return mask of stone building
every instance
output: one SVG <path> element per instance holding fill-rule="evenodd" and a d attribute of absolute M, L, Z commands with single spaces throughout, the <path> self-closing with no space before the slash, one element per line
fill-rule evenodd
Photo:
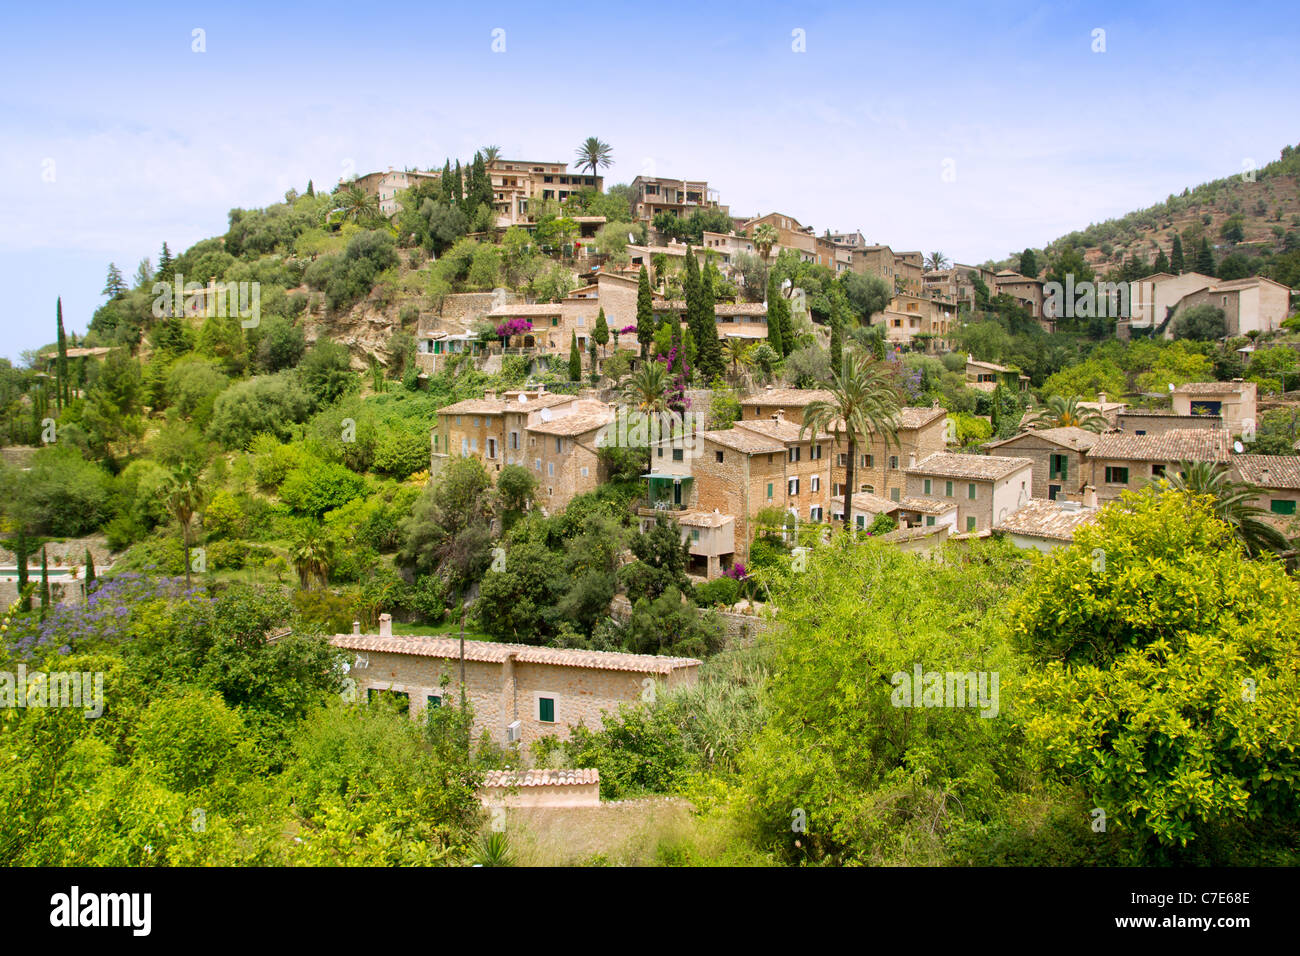
<path fill-rule="evenodd" d="M 473 708 L 473 738 L 486 730 L 494 742 L 505 745 L 512 734 L 507 728 L 518 721 L 517 738 L 522 751 L 536 740 L 549 735 L 567 739 L 573 727 L 581 723 L 593 731 L 602 728 L 604 715 L 616 713 L 620 704 L 636 704 L 665 691 L 697 682 L 699 659 L 603 652 L 468 640 L 464 642 L 464 682 L 466 698 Z M 354 682 L 359 701 L 372 700 L 387 694 L 395 696 L 414 718 L 422 715 L 428 706 L 456 706 L 460 699 L 461 645 L 458 639 L 391 635 L 391 618 L 381 614 L 379 634 L 354 633 L 334 635 L 330 643 L 349 654 L 349 679 Z"/>
<path fill-rule="evenodd" d="M 943 408 L 907 406 L 901 409 L 896 427 L 897 443 L 888 443 L 883 436 L 873 435 L 865 446 L 858 445 L 855 475 L 856 493 L 867 493 L 898 502 L 906 493 L 906 480 L 903 470 L 909 463 L 946 450 L 947 414 Z M 844 441 L 833 447 L 832 480 L 833 494 L 841 497 L 846 491 L 848 452 Z"/>
<path fill-rule="evenodd" d="M 1088 479 L 1087 454 L 1100 438 L 1099 434 L 1077 427 L 1030 429 L 1006 439 L 989 443 L 985 446 L 987 454 L 995 456 L 1028 458 L 1033 461 L 1033 481 L 1034 497 L 1055 501 L 1061 493 L 1079 491 Z"/>
<path fill-rule="evenodd" d="M 1228 433 L 1223 429 L 1218 430 L 1198 428 L 1170 430 L 1162 434 L 1138 436 L 1120 432 L 1102 435 L 1090 450 L 1088 456 L 1089 484 L 1096 489 L 1102 503 L 1117 500 L 1125 490 L 1138 490 L 1149 482 L 1176 470 L 1181 461 L 1205 461 L 1227 464 L 1230 458 Z"/>
<path fill-rule="evenodd" d="M 925 499 L 937 504 L 957 506 L 956 532 L 961 533 L 988 533 L 995 523 L 1024 505 L 1032 496 L 1033 460 L 1029 458 L 936 453 L 905 469 L 907 497 Z"/>
<path fill-rule="evenodd" d="M 1216 415 L 1221 417 L 1224 425 L 1232 435 L 1239 435 L 1256 426 L 1257 384 L 1237 378 L 1229 382 L 1207 382 L 1189 383 L 1175 387 L 1172 394 L 1172 408 L 1175 413 L 1181 415 Z"/>

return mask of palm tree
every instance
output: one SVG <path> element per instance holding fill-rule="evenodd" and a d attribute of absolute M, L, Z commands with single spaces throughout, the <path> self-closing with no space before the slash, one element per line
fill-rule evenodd
<path fill-rule="evenodd" d="M 925 271 L 936 271 L 944 269 L 949 265 L 949 260 L 942 252 L 936 251 L 925 257 Z"/>
<path fill-rule="evenodd" d="M 643 361 L 640 365 L 624 382 L 621 389 L 621 401 L 636 412 L 655 413 L 666 411 L 668 407 L 668 394 L 670 382 L 667 366 L 659 361 Z"/>
<path fill-rule="evenodd" d="M 800 431 L 801 440 L 805 432 L 831 434 L 833 448 L 846 441 L 848 451 L 845 490 L 844 525 L 846 531 L 852 530 L 852 499 L 855 489 L 855 463 L 858 442 L 869 442 L 875 434 L 885 438 L 886 447 L 898 444 L 897 429 L 902 399 L 885 365 L 846 347 L 842 355 L 841 368 L 832 371 L 832 378 L 827 388 L 832 397 L 828 400 L 815 400 L 806 407 Z"/>
<path fill-rule="evenodd" d="M 764 264 L 766 263 L 773 247 L 777 244 L 779 237 L 778 231 L 770 224 L 762 223 L 755 228 L 752 240 Z"/>
<path fill-rule="evenodd" d="M 1076 427 L 1095 432 L 1101 432 L 1110 428 L 1110 422 L 1101 414 L 1094 410 L 1080 407 L 1080 399 L 1076 396 L 1067 399 L 1058 395 L 1052 395 L 1041 409 L 1036 410 L 1026 422 L 1029 427 L 1035 429 L 1047 428 Z"/>
<path fill-rule="evenodd" d="M 501 150 L 499 146 L 493 145 L 489 145 L 482 148 L 481 154 L 485 163 L 491 163 L 501 157 Z"/>
<path fill-rule="evenodd" d="M 301 533 L 295 540 L 291 555 L 292 562 L 299 577 L 300 587 L 305 590 L 310 590 L 317 581 L 323 587 L 328 581 L 328 575 L 333 562 L 333 544 L 321 526 L 314 526 Z"/>
<path fill-rule="evenodd" d="M 1231 527 L 1235 536 L 1252 558 L 1267 552 L 1280 554 L 1293 550 L 1293 544 L 1279 529 L 1261 518 L 1270 513 L 1252 504 L 1253 500 L 1265 490 L 1247 483 L 1233 481 L 1228 468 L 1211 462 L 1179 462 L 1179 473 L 1163 479 L 1169 490 L 1193 496 L 1206 496 L 1212 499 L 1212 505 L 1215 515 Z"/>
<path fill-rule="evenodd" d="M 372 221 L 380 217 L 380 208 L 377 196 L 367 194 L 361 187 L 353 185 L 341 196 L 339 209 L 342 210 L 344 220 L 350 219 L 358 223 Z"/>
<path fill-rule="evenodd" d="M 733 380 L 739 380 L 739 371 L 741 367 L 748 368 L 751 363 L 751 344 L 742 339 L 734 337 L 728 337 L 722 341 L 722 351 L 724 360 L 731 365 Z"/>
<path fill-rule="evenodd" d="M 185 573 L 187 588 L 190 583 L 190 533 L 193 516 L 202 509 L 205 499 L 205 494 L 199 480 L 199 472 L 193 465 L 186 463 L 179 466 L 172 474 L 164 490 L 166 505 L 181 527 L 183 540 Z"/>
<path fill-rule="evenodd" d="M 600 168 L 608 168 L 612 162 L 612 151 L 610 146 L 595 137 L 588 137 L 576 151 L 578 162 L 577 166 L 578 170 L 589 169 L 594 176 Z"/>

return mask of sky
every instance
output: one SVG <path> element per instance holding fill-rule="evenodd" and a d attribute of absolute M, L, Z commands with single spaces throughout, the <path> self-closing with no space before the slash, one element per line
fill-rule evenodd
<path fill-rule="evenodd" d="M 975 264 L 1160 201 L 1187 187 L 1267 163 L 1300 138 L 1300 28 L 1292 1 L 1273 3 L 808 3 L 450 4 L 389 2 L 380 4 L 173 3 L 25 5 L 5 9 L 0 46 L 0 274 L 8 298 L 0 315 L 0 356 L 11 358 L 54 341 L 55 298 L 62 295 L 66 328 L 82 333 L 99 304 L 109 261 L 130 277 L 143 256 L 155 261 L 164 239 L 174 253 L 226 230 L 228 210 L 281 202 L 287 189 L 329 188 L 342 176 L 395 167 L 436 167 L 493 143 L 509 158 L 572 162 L 579 142 L 596 135 L 614 149 L 605 183 L 629 182 L 638 174 L 706 179 L 735 216 L 783 211 L 820 232 L 861 230 L 868 240 Z"/>

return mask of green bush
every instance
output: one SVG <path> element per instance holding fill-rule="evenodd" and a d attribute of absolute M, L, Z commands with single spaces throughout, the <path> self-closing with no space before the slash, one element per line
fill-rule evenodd
<path fill-rule="evenodd" d="M 736 579 L 727 577 L 720 577 L 695 587 L 695 595 L 696 601 L 700 606 L 719 605 L 730 606 L 735 604 L 739 599 L 740 593 L 740 583 Z"/>

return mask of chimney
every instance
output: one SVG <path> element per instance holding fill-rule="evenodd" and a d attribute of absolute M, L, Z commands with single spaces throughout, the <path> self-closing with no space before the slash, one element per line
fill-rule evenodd
<path fill-rule="evenodd" d="M 915 452 L 910 452 L 908 458 L 908 467 L 911 468 L 916 465 L 916 456 Z"/>
<path fill-rule="evenodd" d="M 392 637 L 392 619 L 391 614 L 386 613 L 379 615 L 379 637 Z"/>
<path fill-rule="evenodd" d="M 780 422 L 784 422 L 784 408 L 778 408 L 772 417 L 776 421 Z"/>
<path fill-rule="evenodd" d="M 361 625 L 358 620 L 354 620 L 352 624 L 352 634 L 358 636 L 361 634 Z"/>
<path fill-rule="evenodd" d="M 1083 491 L 1083 504 L 1085 508 L 1092 509 L 1097 509 L 1097 496 L 1095 488 L 1090 485 L 1085 485 Z"/>
<path fill-rule="evenodd" d="M 1103 405 L 1107 402 L 1107 396 L 1105 392 L 1098 392 L 1098 402 Z"/>

